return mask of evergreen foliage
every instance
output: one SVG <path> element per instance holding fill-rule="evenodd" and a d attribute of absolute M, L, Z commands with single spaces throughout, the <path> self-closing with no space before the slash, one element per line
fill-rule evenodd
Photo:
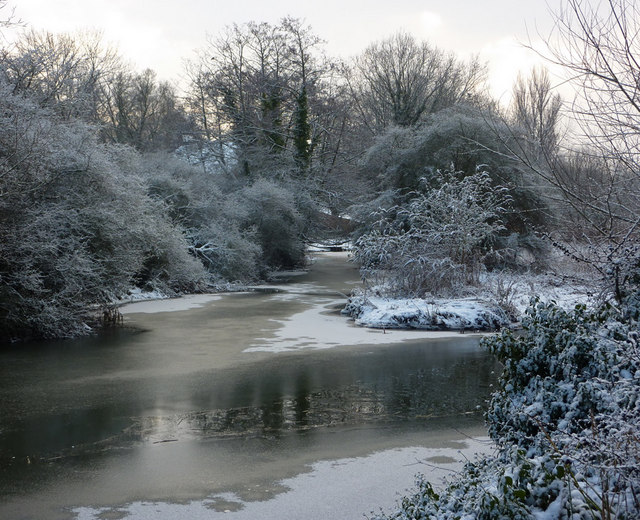
<path fill-rule="evenodd" d="M 484 344 L 504 365 L 498 389 L 493 395 L 486 416 L 490 434 L 497 447 L 497 455 L 472 462 L 440 494 L 420 477 L 417 493 L 403 500 L 400 510 L 388 518 L 395 519 L 487 519 L 504 518 L 535 519 L 539 518 L 568 519 L 634 519 L 640 514 L 640 362 L 638 293 L 634 293 L 620 308 L 606 305 L 592 312 L 581 306 L 570 312 L 551 304 L 533 302 L 522 322 L 524 332 L 517 334 L 507 331 L 496 337 L 485 340 Z"/>

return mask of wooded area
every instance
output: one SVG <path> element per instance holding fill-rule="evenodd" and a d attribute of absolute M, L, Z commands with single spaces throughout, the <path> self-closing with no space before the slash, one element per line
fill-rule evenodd
<path fill-rule="evenodd" d="M 551 250 L 557 250 L 586 273 L 597 296 L 595 307 L 569 310 L 534 299 L 517 333 L 507 330 L 483 343 L 505 367 L 485 417 L 497 454 L 468 464 L 461 476 L 438 494 L 424 478 L 391 518 L 632 519 L 639 515 L 640 350 L 638 340 L 640 261 L 638 238 L 640 215 L 640 7 L 631 0 L 610 0 L 594 6 L 580 0 L 566 0 L 546 41 L 546 62 L 563 68 L 576 97 L 562 100 L 546 68 L 524 71 L 515 83 L 508 107 L 491 98 L 485 86 L 486 68 L 478 58 L 465 60 L 403 32 L 370 44 L 362 54 L 347 62 L 326 56 L 322 39 L 300 20 L 286 17 L 276 24 L 254 22 L 231 26 L 208 43 L 185 69 L 189 80 L 182 91 L 150 71 L 135 71 L 95 34 L 52 34 L 31 29 L 0 51 L 0 341 L 76 337 L 118 323 L 118 303 L 136 288 L 166 295 L 209 291 L 266 279 L 272 270 L 304 266 L 307 245 L 328 239 L 350 241 L 364 281 L 386 297 L 463 297 L 482 286 L 486 273 L 515 273 L 525 277 L 552 269 Z M 17 23 L 8 16 L 2 26 Z"/>
<path fill-rule="evenodd" d="M 334 237 L 351 240 L 364 277 L 381 282 L 391 294 L 457 296 L 480 282 L 481 273 L 494 270 L 533 271 L 547 268 L 549 249 L 555 246 L 600 274 L 604 298 L 623 299 L 635 277 L 638 212 L 638 87 L 633 34 L 636 22 L 633 4 L 612 2 L 609 18 L 601 18 L 578 3 L 569 2 L 549 40 L 548 58 L 576 75 L 576 99 L 565 102 L 555 93 L 548 71 L 539 67 L 518 77 L 509 107 L 499 103 L 486 92 L 486 68 L 477 57 L 467 61 L 403 32 L 374 43 L 348 63 L 325 55 L 323 40 L 299 19 L 285 18 L 278 24 L 252 22 L 231 26 L 210 41 L 185 68 L 188 80 L 184 90 L 158 78 L 152 70 L 136 71 L 95 33 L 55 34 L 30 29 L 1 51 L 0 194 L 0 335 L 3 339 L 61 337 L 80 335 L 117 316 L 116 303 L 135 287 L 171 294 L 213 290 L 228 283 L 263 280 L 271 270 L 303 265 L 307 243 Z M 334 223 L 348 221 L 354 230 L 351 236 Z M 524 249 L 530 259 L 525 266 L 519 259 Z"/>

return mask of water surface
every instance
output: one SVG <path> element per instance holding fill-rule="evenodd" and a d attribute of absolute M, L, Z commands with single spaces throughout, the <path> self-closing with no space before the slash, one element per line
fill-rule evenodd
<path fill-rule="evenodd" d="M 163 311 L 162 306 L 135 305 L 127 309 L 127 328 L 97 337 L 16 347 L 0 353 L 0 518 L 77 518 L 80 506 L 116 507 L 138 501 L 184 502 L 229 493 L 246 502 L 264 501 L 284 493 L 283 480 L 309 471 L 310 464 L 410 447 L 453 447 L 466 435 L 483 435 L 480 408 L 487 400 L 496 367 L 492 358 L 478 347 L 478 337 L 458 335 L 448 339 L 424 333 L 370 331 L 356 327 L 338 313 L 346 294 L 357 282 L 357 272 L 341 255 L 319 254 L 309 272 L 263 291 L 200 297 L 184 310 Z"/>

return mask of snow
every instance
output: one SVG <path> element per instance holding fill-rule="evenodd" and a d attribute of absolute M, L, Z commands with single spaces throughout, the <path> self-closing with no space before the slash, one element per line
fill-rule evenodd
<path fill-rule="evenodd" d="M 507 300 L 521 315 L 528 307 L 532 298 L 537 298 L 546 303 L 554 302 L 564 309 L 569 310 L 580 304 L 593 305 L 597 300 L 597 295 L 594 290 L 595 283 L 586 279 L 582 276 L 572 276 L 553 273 L 535 274 L 531 273 L 519 274 L 510 274 L 502 272 L 486 274 L 481 281 L 482 289 L 488 294 L 497 294 L 501 292 L 497 287 L 500 282 L 508 293 Z"/>
<path fill-rule="evenodd" d="M 280 327 L 263 338 L 258 338 L 256 342 L 243 352 L 266 352 L 279 353 L 305 349 L 323 349 L 332 348 L 348 345 L 371 345 L 396 343 L 424 338 L 443 338 L 459 336 L 457 331 L 382 330 L 382 326 L 374 330 L 350 322 L 333 310 L 345 300 L 333 298 L 328 298 L 322 303 L 316 303 L 284 320 L 274 320 Z M 290 299 L 294 296 L 289 293 L 282 293 L 272 297 L 276 299 Z"/>
<path fill-rule="evenodd" d="M 352 298 L 344 312 L 354 317 L 356 324 L 363 326 L 382 329 L 457 330 L 455 331 L 474 330 L 488 331 L 508 326 L 510 322 L 507 316 L 497 305 L 477 299 L 467 298 L 454 300 L 442 299 L 399 299 L 361 296 Z"/>
<path fill-rule="evenodd" d="M 326 252 L 350 251 L 353 249 L 353 245 L 351 241 L 340 239 L 335 240 L 328 240 L 321 242 L 312 243 L 307 246 L 307 250 L 309 253 Z"/>
<path fill-rule="evenodd" d="M 129 290 L 126 297 L 121 298 L 120 303 L 129 303 L 141 301 L 152 300 L 165 299 L 170 297 L 158 290 L 148 291 L 143 290 L 136 287 Z"/>
<path fill-rule="evenodd" d="M 406 447 L 375 452 L 369 456 L 320 461 L 309 467 L 309 471 L 281 481 L 274 487 L 283 491 L 269 500 L 246 501 L 232 492 L 211 495 L 205 499 L 185 503 L 137 502 L 113 508 L 95 507 L 81 507 L 73 510 L 77 520 L 97 520 L 117 513 L 117 518 L 141 520 L 172 520 L 178 518 L 188 518 L 192 520 L 214 520 L 221 518 L 232 520 L 278 520 L 285 518 L 296 520 L 325 520 L 329 518 L 337 520 L 361 518 L 373 509 L 393 510 L 403 491 L 413 487 L 416 473 L 422 472 L 437 488 L 445 476 L 461 469 L 464 462 L 479 453 L 489 453 L 493 448 L 488 438 L 467 439 L 451 443 L 454 447 L 429 448 L 423 447 Z"/>
<path fill-rule="evenodd" d="M 218 294 L 198 294 L 188 295 L 177 298 L 168 298 L 160 293 L 157 293 L 160 299 L 142 299 L 123 305 L 120 309 L 121 314 L 150 313 L 173 312 L 187 310 L 204 306 L 210 302 L 217 300 L 222 297 Z M 156 293 L 144 293 L 145 295 L 156 294 Z"/>
<path fill-rule="evenodd" d="M 515 325 L 528 307 L 533 297 L 543 302 L 554 302 L 562 308 L 569 310 L 579 304 L 592 305 L 598 300 L 586 281 L 552 273 L 536 275 L 531 274 L 509 275 L 505 273 L 493 274 L 484 274 L 479 288 L 468 288 L 472 296 L 457 298 L 400 298 L 384 297 L 385 287 L 372 287 L 366 292 L 362 291 L 354 292 L 343 312 L 353 318 L 357 325 L 379 329 L 453 330 L 457 331 L 470 330 L 491 331 Z"/>
<path fill-rule="evenodd" d="M 532 514 L 535 520 L 556 520 L 561 517 L 562 512 L 564 504 L 562 498 L 563 498 L 560 494 L 554 501 L 550 503 L 546 510 L 533 510 Z"/>

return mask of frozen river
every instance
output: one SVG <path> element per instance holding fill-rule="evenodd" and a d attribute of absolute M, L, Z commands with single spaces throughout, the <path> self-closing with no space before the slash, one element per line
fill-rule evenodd
<path fill-rule="evenodd" d="M 319 253 L 308 273 L 298 273 L 285 283 L 253 292 L 189 297 L 177 300 L 135 303 L 124 308 L 128 328 L 99 337 L 45 344 L 17 346 L 0 354 L 0 519 L 217 519 L 357 519 L 380 509 L 390 510 L 420 471 L 437 481 L 477 451 L 489 451 L 479 409 L 488 397 L 496 368 L 493 359 L 478 347 L 478 337 L 410 331 L 375 331 L 356 327 L 338 313 L 348 293 L 358 281 L 358 273 L 342 254 Z"/>

